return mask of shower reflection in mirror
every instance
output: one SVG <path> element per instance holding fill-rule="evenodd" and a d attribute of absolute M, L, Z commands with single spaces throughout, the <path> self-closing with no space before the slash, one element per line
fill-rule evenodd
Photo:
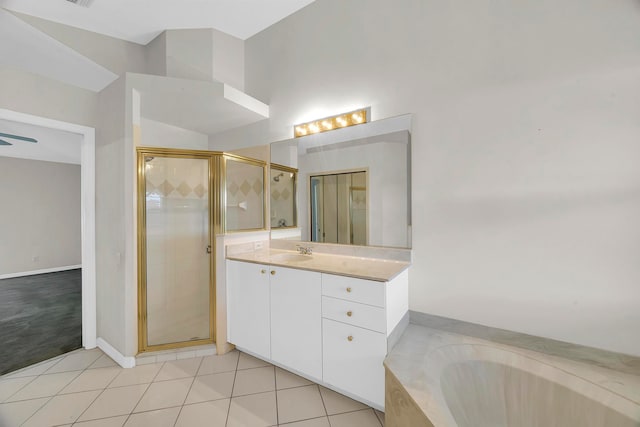
<path fill-rule="evenodd" d="M 276 164 L 271 164 L 270 171 L 270 220 L 272 229 L 279 228 L 292 228 L 297 226 L 296 189 L 297 191 L 297 169 Z"/>
<path fill-rule="evenodd" d="M 316 175 L 310 176 L 311 241 L 317 242 L 359 245 L 367 245 L 367 198 L 367 174 L 366 170 Z"/>

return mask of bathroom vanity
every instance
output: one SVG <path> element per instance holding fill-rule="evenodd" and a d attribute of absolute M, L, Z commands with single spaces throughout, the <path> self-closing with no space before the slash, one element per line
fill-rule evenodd
<path fill-rule="evenodd" d="M 270 248 L 240 251 L 228 246 L 226 267 L 228 341 L 244 351 L 379 409 L 384 410 L 384 375 L 383 360 L 408 323 L 408 276 L 409 258 L 404 260 L 334 254 L 329 251 L 333 245 L 314 245 L 315 252 L 311 255 L 302 255 L 293 250 Z M 409 250 L 396 250 L 410 254 Z"/>

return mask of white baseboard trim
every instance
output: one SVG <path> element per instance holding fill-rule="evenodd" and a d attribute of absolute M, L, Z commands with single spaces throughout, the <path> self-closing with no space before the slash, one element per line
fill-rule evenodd
<path fill-rule="evenodd" d="M 116 349 L 102 338 L 98 336 L 97 340 L 97 347 L 99 348 L 123 368 L 132 368 L 136 366 L 136 362 L 135 357 L 125 356 L 123 355 Z"/>
<path fill-rule="evenodd" d="M 24 272 L 12 273 L 0 275 L 0 279 L 5 279 L 19 277 L 35 275 L 56 272 L 64 271 L 82 268 L 82 264 L 78 265 L 75 265 L 49 268 Z"/>

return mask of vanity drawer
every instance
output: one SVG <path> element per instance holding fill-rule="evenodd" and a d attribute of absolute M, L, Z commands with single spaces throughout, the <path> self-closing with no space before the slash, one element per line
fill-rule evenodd
<path fill-rule="evenodd" d="M 346 323 L 386 334 L 386 320 L 385 311 L 383 308 L 366 305 L 350 301 L 324 296 L 322 298 L 322 317 Z"/>
<path fill-rule="evenodd" d="M 327 274 L 322 274 L 322 291 L 323 295 L 380 307 L 385 307 L 385 283 L 381 282 Z"/>

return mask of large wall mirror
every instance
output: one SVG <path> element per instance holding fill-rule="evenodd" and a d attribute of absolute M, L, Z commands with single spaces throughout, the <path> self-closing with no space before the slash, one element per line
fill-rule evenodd
<path fill-rule="evenodd" d="M 297 221 L 301 231 L 301 240 L 331 243 L 411 248 L 411 150 L 410 145 L 411 115 L 404 115 L 337 130 L 278 142 L 271 144 L 271 162 L 298 169 L 297 198 Z"/>

